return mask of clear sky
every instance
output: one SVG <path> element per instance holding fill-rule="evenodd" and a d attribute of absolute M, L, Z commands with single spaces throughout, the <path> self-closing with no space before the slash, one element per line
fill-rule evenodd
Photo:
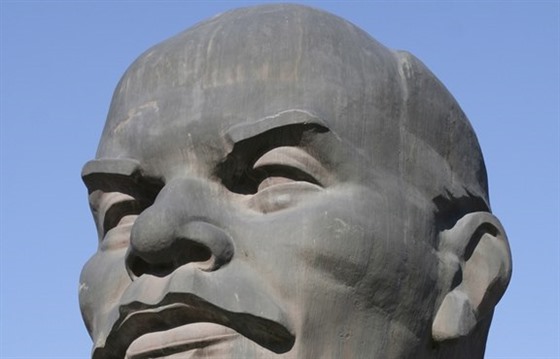
<path fill-rule="evenodd" d="M 1 1 L 0 174 L 0 358 L 88 358 L 92 345 L 81 320 L 77 300 L 78 278 L 82 265 L 96 249 L 96 234 L 87 203 L 86 191 L 79 176 L 82 165 L 93 157 L 115 85 L 128 65 L 149 47 L 210 16 L 229 9 L 257 3 L 246 1 Z M 401 1 L 385 2 L 363 1 L 309 1 L 301 2 L 339 15 L 359 26 L 390 48 L 409 50 L 427 64 L 457 98 L 476 130 L 486 158 L 493 210 L 507 230 L 514 258 L 514 272 L 511 286 L 497 308 L 487 347 L 486 358 L 559 358 L 559 278 L 560 86 L 560 6 L 558 1 Z"/>

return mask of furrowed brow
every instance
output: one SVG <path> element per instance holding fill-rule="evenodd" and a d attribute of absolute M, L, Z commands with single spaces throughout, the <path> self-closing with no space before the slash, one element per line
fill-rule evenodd
<path fill-rule="evenodd" d="M 90 194 L 97 190 L 101 190 L 105 192 L 121 192 L 134 195 L 140 192 L 147 194 L 151 197 L 156 195 L 164 184 L 160 180 L 146 177 L 139 162 L 132 159 L 98 159 L 87 162 L 82 169 L 82 178 Z"/>
<path fill-rule="evenodd" d="M 317 132 L 325 132 L 330 131 L 326 125 L 321 119 L 307 111 L 296 109 L 292 109 L 277 113 L 277 114 L 265 117 L 255 122 L 238 124 L 232 127 L 226 132 L 225 136 L 232 145 L 261 135 L 271 130 L 294 125 L 308 125 L 311 127 L 316 127 L 319 131 Z"/>

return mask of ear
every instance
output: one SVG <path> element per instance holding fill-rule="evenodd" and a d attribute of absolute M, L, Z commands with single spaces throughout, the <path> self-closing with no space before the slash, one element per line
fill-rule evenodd
<path fill-rule="evenodd" d="M 443 267 L 442 278 L 450 283 L 449 289 L 436 313 L 432 327 L 432 336 L 435 341 L 442 341 L 467 336 L 474 330 L 477 324 L 491 314 L 494 307 L 503 295 L 511 277 L 511 253 L 505 232 L 498 219 L 489 212 L 474 212 L 464 216 L 450 229 L 441 232 L 439 251 Z"/>

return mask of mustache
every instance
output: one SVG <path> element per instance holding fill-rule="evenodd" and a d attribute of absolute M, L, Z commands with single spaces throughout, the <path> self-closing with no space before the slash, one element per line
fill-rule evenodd
<path fill-rule="evenodd" d="M 95 348 L 91 359 L 123 359 L 127 349 L 133 341 L 144 334 L 172 329 L 181 326 L 194 323 L 205 322 L 214 323 L 228 327 L 261 346 L 278 354 L 287 352 L 294 346 L 295 336 L 285 327 L 277 322 L 247 313 L 232 312 L 221 308 L 191 293 L 168 293 L 158 304 L 151 305 L 140 302 L 133 302 L 119 307 L 119 318 L 114 324 L 104 346 Z"/>

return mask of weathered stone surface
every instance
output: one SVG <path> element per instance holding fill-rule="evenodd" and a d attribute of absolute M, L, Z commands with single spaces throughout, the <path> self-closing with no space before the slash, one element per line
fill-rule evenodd
<path fill-rule="evenodd" d="M 427 68 L 410 53 L 389 50 L 355 26 L 330 14 L 297 5 L 268 5 L 231 11 L 208 20 L 148 50 L 132 64 L 117 87 L 95 160 L 86 164 L 82 173 L 99 233 L 99 249 L 83 268 L 79 298 L 84 320 L 94 342 L 93 359 L 122 358 L 275 357 L 296 358 L 482 358 L 493 309 L 507 287 L 511 272 L 511 260 L 505 231 L 489 209 L 485 167 L 476 136 L 455 100 Z"/>

